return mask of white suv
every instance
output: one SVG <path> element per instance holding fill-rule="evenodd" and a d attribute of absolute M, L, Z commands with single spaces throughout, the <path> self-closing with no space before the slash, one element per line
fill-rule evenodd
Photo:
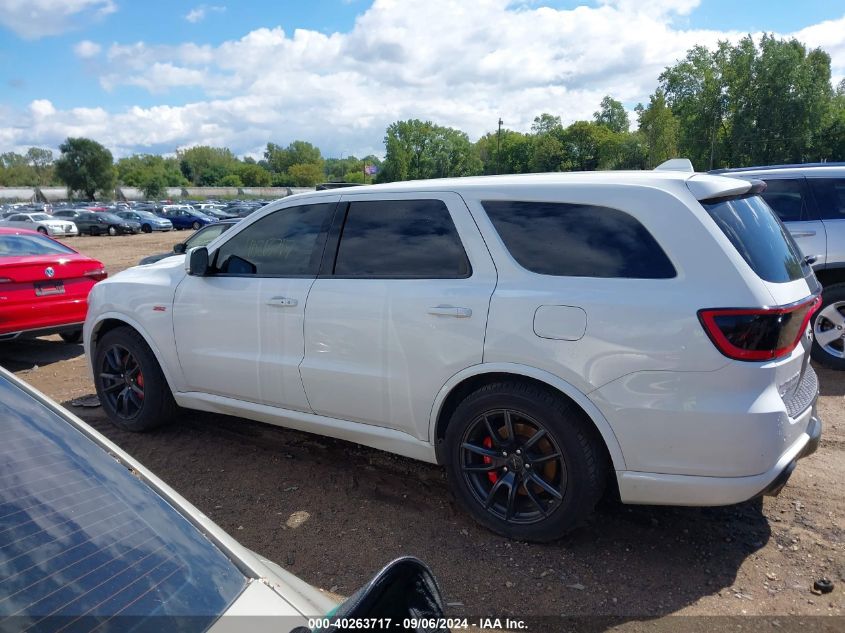
<path fill-rule="evenodd" d="M 445 466 L 456 497 L 480 523 L 506 536 L 529 540 L 556 539 L 588 515 L 609 481 L 615 483 L 623 503 L 707 505 L 730 504 L 781 489 L 798 459 L 816 449 L 822 428 L 814 410 L 819 386 L 809 362 L 809 319 L 819 303 L 819 285 L 786 231 L 750 182 L 689 171 L 611 172 L 507 176 L 407 182 L 293 196 L 267 206 L 203 248 L 149 266 L 127 270 L 93 287 L 84 337 L 100 400 L 115 425 L 142 431 L 175 418 L 179 406 L 234 415 L 352 441 Z"/>

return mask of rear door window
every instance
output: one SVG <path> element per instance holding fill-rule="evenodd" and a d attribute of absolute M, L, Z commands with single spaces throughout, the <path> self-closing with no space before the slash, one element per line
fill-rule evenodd
<path fill-rule="evenodd" d="M 825 220 L 840 219 L 845 219 L 845 179 L 819 178 L 810 178 L 808 183 L 815 196 L 821 219 Z"/>
<path fill-rule="evenodd" d="M 612 208 L 581 204 L 506 200 L 481 202 L 508 251 L 521 266 L 535 273 L 558 276 L 613 278 L 664 279 L 675 277 L 677 272 L 665 252 L 646 228 L 630 214 Z"/>
<path fill-rule="evenodd" d="M 791 179 L 766 179 L 766 189 L 761 195 L 766 202 L 784 222 L 816 219 L 811 216 L 811 208 L 809 195 L 806 180 L 802 177 Z"/>
<path fill-rule="evenodd" d="M 765 281 L 777 283 L 789 282 L 811 275 L 810 271 L 793 239 L 763 199 L 758 195 L 718 200 L 711 202 L 703 201 L 702 205 L 736 249 L 758 276 Z"/>
<path fill-rule="evenodd" d="M 464 278 L 470 276 L 470 264 L 446 204 L 442 200 L 422 199 L 418 200 L 379 200 L 351 202 L 342 231 L 334 268 L 335 276 L 361 278 L 424 278 L 435 279 Z"/>

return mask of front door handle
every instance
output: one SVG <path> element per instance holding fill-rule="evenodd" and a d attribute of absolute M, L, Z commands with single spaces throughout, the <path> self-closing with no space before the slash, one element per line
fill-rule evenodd
<path fill-rule="evenodd" d="M 470 308 L 447 305 L 440 305 L 429 308 L 428 313 L 433 315 L 442 316 L 449 316 L 457 318 L 468 318 L 472 316 L 472 311 Z"/>
<path fill-rule="evenodd" d="M 280 297 L 274 297 L 270 299 L 266 302 L 268 306 L 281 307 L 295 307 L 298 303 L 297 299 L 284 297 L 278 296 Z"/>
<path fill-rule="evenodd" d="M 810 230 L 797 230 L 795 231 L 789 231 L 793 238 L 811 237 L 816 235 L 816 231 Z"/>

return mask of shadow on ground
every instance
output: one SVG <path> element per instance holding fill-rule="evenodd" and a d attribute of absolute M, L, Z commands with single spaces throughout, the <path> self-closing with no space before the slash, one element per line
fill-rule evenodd
<path fill-rule="evenodd" d="M 32 369 L 38 366 L 45 366 L 84 355 L 83 345 L 79 344 L 70 344 L 65 342 L 57 336 L 46 338 L 23 339 L 4 342 L 0 342 L 0 365 L 10 371 L 15 372 Z"/>
<path fill-rule="evenodd" d="M 116 429 L 105 420 L 100 409 L 75 411 L 153 470 L 248 547 L 276 561 L 314 585 L 348 596 L 389 560 L 404 554 L 414 554 L 432 565 L 445 594 L 450 615 L 515 617 L 562 615 L 617 616 L 624 620 L 648 619 L 675 612 L 703 597 L 732 586 L 742 561 L 769 541 L 771 533 L 759 500 L 721 509 L 625 507 L 609 499 L 602 503 L 587 525 L 557 543 L 541 545 L 509 541 L 479 527 L 453 503 L 440 468 L 351 444 L 230 417 L 187 412 L 177 424 L 140 436 Z M 308 518 L 297 528 L 286 524 L 293 514 L 305 512 Z"/>

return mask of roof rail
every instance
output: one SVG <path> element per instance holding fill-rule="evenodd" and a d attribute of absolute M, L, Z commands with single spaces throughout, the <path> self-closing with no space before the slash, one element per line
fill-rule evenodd
<path fill-rule="evenodd" d="M 674 158 L 666 161 L 655 167 L 654 171 L 675 171 L 693 173 L 695 171 L 690 160 L 686 158 Z"/>
<path fill-rule="evenodd" d="M 815 162 L 811 163 L 784 164 L 763 166 L 755 166 L 731 168 L 726 168 L 711 170 L 709 173 L 717 174 L 722 173 L 729 173 L 764 170 L 775 170 L 790 169 L 812 167 L 841 167 L 845 166 L 845 162 Z"/>

